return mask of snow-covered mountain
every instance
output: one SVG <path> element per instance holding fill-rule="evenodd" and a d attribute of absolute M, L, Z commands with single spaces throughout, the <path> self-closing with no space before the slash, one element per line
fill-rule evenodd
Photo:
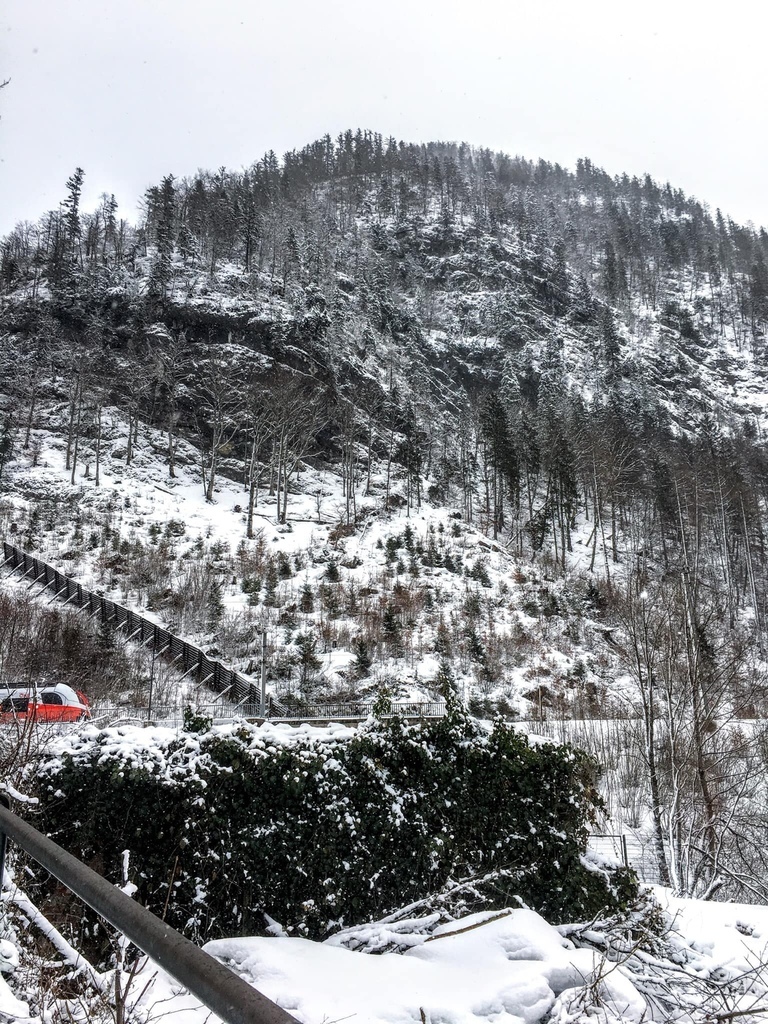
<path fill-rule="evenodd" d="M 766 899 L 760 835 L 764 811 L 766 672 L 766 325 L 768 321 L 768 234 L 712 213 L 679 190 L 647 178 L 610 177 L 584 159 L 574 171 L 453 144 L 408 145 L 352 131 L 277 159 L 271 153 L 247 171 L 165 179 L 147 192 L 145 224 L 129 225 L 109 198 L 92 214 L 80 210 L 81 171 L 72 175 L 61 209 L 11 232 L 0 247 L 0 534 L 105 594 L 143 611 L 245 672 L 258 674 L 265 631 L 269 688 L 281 702 L 309 712 L 320 702 L 460 698 L 474 714 L 537 721 L 531 728 L 584 743 L 608 768 L 602 783 L 616 831 L 630 832 L 651 851 L 660 879 L 689 894 Z M 205 700 L 167 666 L 10 584 L 1 595 L 6 622 L 23 620 L 23 644 L 0 623 L 1 670 L 6 680 L 83 677 L 95 701 L 141 707 L 160 679 L 163 701 Z"/>

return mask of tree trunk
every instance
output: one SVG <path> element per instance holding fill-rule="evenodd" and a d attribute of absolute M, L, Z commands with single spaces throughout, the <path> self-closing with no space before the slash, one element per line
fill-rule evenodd
<path fill-rule="evenodd" d="M 96 487 L 100 487 L 100 473 L 101 451 L 102 423 L 102 407 L 100 403 L 97 406 L 97 429 L 95 459 L 95 476 L 94 483 Z"/>
<path fill-rule="evenodd" d="M 129 409 L 128 416 L 128 429 L 127 438 L 126 461 L 126 465 L 131 466 L 133 455 L 133 437 L 132 433 L 133 425 L 133 413 Z"/>
<path fill-rule="evenodd" d="M 37 394 L 37 389 L 36 385 L 33 385 L 30 401 L 30 407 L 27 420 L 24 445 L 25 449 L 29 447 L 31 431 L 33 423 Z"/>
<path fill-rule="evenodd" d="M 168 461 L 169 475 L 171 478 L 175 478 L 175 449 L 172 417 L 169 421 L 168 432 Z"/>
<path fill-rule="evenodd" d="M 74 428 L 74 447 L 72 455 L 71 476 L 70 482 L 73 486 L 75 482 L 75 476 L 79 447 L 79 437 L 82 413 L 82 387 L 80 387 L 78 393 L 76 421 Z"/>

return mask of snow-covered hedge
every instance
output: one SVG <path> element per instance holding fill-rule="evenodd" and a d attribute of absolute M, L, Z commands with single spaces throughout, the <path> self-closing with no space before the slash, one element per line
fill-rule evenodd
<path fill-rule="evenodd" d="M 110 877 L 117 878 L 124 850 L 129 849 L 141 900 L 152 909 L 188 933 L 205 938 L 264 931 L 265 913 L 293 932 L 321 938 L 341 927 L 372 919 L 445 886 L 451 879 L 500 871 L 488 901 L 504 908 L 519 899 L 554 920 L 583 918 L 605 907 L 614 909 L 635 890 L 631 878 L 588 870 L 583 861 L 587 823 L 599 800 L 594 786 L 596 766 L 585 754 L 566 747 L 533 745 L 503 723 L 486 730 L 456 712 L 444 719 L 411 726 L 398 720 L 370 723 L 362 729 L 234 725 L 182 732 L 160 729 L 88 729 L 60 740 L 60 748 L 39 774 L 41 824 L 57 841 Z"/>

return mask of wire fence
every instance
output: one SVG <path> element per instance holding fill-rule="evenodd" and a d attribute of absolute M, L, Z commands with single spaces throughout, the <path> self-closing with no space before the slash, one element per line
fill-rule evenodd
<path fill-rule="evenodd" d="M 660 884 L 660 876 L 657 856 L 651 840 L 639 832 L 635 833 L 591 833 L 588 840 L 588 850 L 602 857 L 613 859 L 634 870 L 639 881 L 648 884 Z"/>

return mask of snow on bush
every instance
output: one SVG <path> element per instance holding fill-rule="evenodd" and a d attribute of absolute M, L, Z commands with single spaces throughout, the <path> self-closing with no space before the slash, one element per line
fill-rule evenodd
<path fill-rule="evenodd" d="M 486 879 L 477 896 L 488 907 L 524 903 L 556 920 L 581 918 L 617 906 L 634 893 L 634 881 L 622 872 L 593 871 L 583 858 L 588 822 L 598 805 L 595 763 L 584 753 L 547 744 L 534 746 L 505 724 L 482 728 L 455 709 L 446 719 L 415 724 L 372 720 L 360 729 L 230 725 L 192 731 L 88 728 L 59 740 L 56 753 L 39 771 L 40 823 L 56 840 L 110 877 L 118 874 L 122 850 L 131 849 L 141 901 L 174 924 L 189 934 L 206 938 L 263 932 L 266 913 L 292 933 L 319 939 L 341 928 L 377 917 L 465 876 Z"/>

